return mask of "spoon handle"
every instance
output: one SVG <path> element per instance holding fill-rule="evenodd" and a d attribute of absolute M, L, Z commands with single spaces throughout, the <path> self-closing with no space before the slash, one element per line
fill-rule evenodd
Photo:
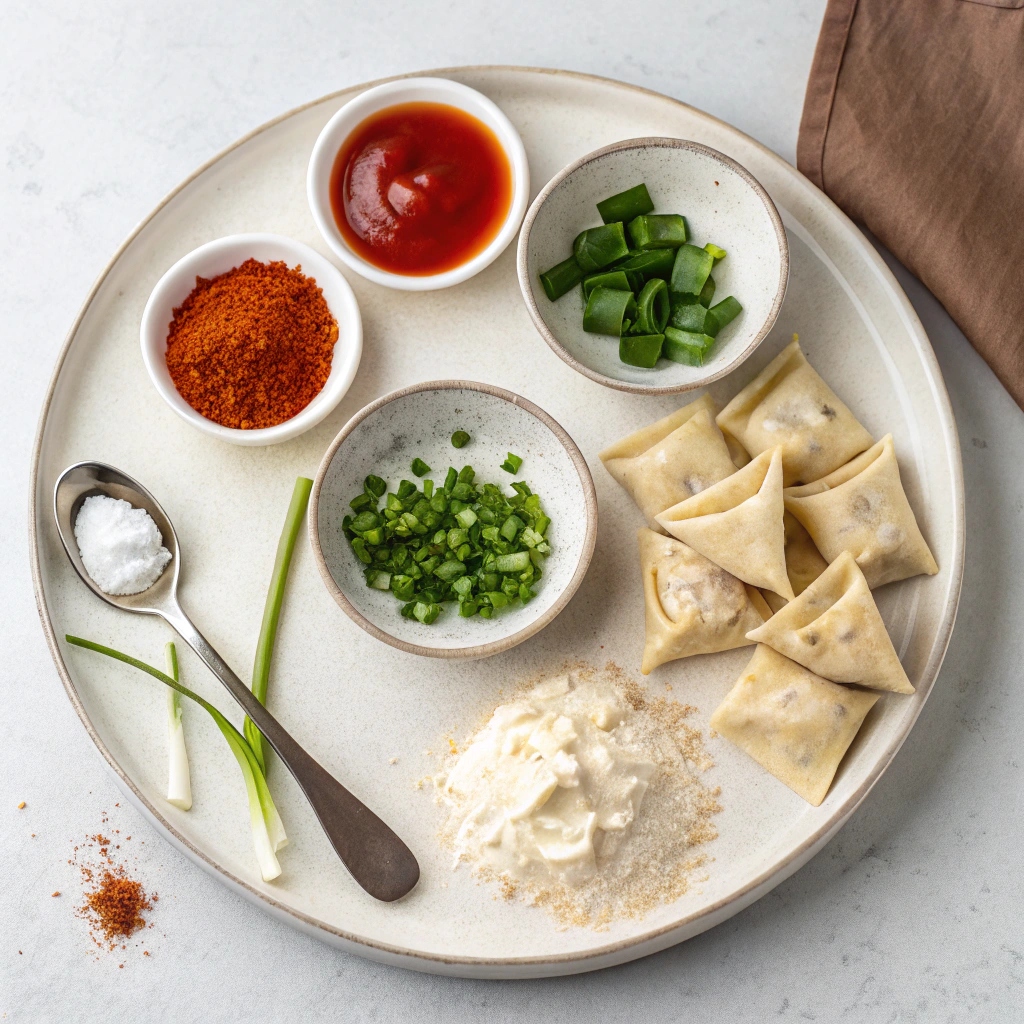
<path fill-rule="evenodd" d="M 220 680 L 267 740 L 303 790 L 336 852 L 356 881 L 372 896 L 386 902 L 397 900 L 408 893 L 418 882 L 419 866 L 411 851 L 387 825 L 344 787 L 301 747 L 259 701 L 224 661 L 177 604 L 170 608 L 164 608 L 159 612 Z"/>

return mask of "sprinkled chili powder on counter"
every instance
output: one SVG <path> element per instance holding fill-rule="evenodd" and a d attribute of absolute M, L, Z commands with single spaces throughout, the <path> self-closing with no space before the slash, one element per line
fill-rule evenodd
<path fill-rule="evenodd" d="M 167 340 L 166 363 L 176 389 L 191 407 L 206 418 L 231 428 L 256 429 L 277 425 L 295 416 L 321 392 L 330 373 L 334 346 L 338 339 L 338 326 L 315 280 L 281 262 L 263 263 L 250 258 L 236 268 L 210 279 L 197 277 L 196 286 L 180 307 L 174 309 Z"/>

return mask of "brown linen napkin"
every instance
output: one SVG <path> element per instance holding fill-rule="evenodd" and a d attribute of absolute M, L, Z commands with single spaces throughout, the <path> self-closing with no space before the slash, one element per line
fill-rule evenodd
<path fill-rule="evenodd" d="M 829 0 L 809 79 L 797 148 L 798 168 L 854 219 L 864 225 L 933 292 L 1022 408 L 1024 404 L 1024 0 Z"/>

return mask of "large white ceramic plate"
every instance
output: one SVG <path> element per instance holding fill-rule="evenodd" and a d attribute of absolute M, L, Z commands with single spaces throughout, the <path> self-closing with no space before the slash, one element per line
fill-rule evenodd
<path fill-rule="evenodd" d="M 338 410 L 302 437 L 272 448 L 243 450 L 190 429 L 153 391 L 138 351 L 139 320 L 152 285 L 180 256 L 209 239 L 240 232 L 278 232 L 328 252 L 305 205 L 305 167 L 312 145 L 327 119 L 361 87 L 350 89 L 283 116 L 239 142 L 200 170 L 161 204 L 111 260 L 71 330 L 41 416 L 32 494 L 33 568 L 43 624 L 71 701 L 126 793 L 164 836 L 229 886 L 284 920 L 356 953 L 418 969 L 471 976 L 518 977 L 578 972 L 629 960 L 688 938 L 736 913 L 800 867 L 840 828 L 890 763 L 929 696 L 952 630 L 963 568 L 963 504 L 960 456 L 948 398 L 931 347 L 907 299 L 868 242 L 832 204 L 785 162 L 729 126 L 666 97 L 604 80 L 557 72 L 487 67 L 439 72 L 477 88 L 498 103 L 523 135 L 535 190 L 569 161 L 619 138 L 674 135 L 708 144 L 743 163 L 771 193 L 789 232 L 792 266 L 788 293 L 777 325 L 750 361 L 711 389 L 719 402 L 731 396 L 798 331 L 809 358 L 875 436 L 893 432 L 906 489 L 941 571 L 877 591 L 880 605 L 917 694 L 882 698 L 847 757 L 824 804 L 812 808 L 722 740 L 709 740 L 723 807 L 707 879 L 674 904 L 601 932 L 558 929 L 543 911 L 504 901 L 451 865 L 436 841 L 440 811 L 414 781 L 433 771 L 446 734 L 459 737 L 478 724 L 513 683 L 571 658 L 638 668 L 644 625 L 635 538 L 640 515 L 602 469 L 596 453 L 618 436 L 667 413 L 681 401 L 613 392 L 572 371 L 536 334 L 518 293 L 514 245 L 479 276 L 450 290 L 422 294 L 394 292 L 352 277 L 364 319 L 365 351 L 357 378 Z M 52 484 L 65 465 L 88 458 L 114 464 L 151 488 L 175 523 L 183 553 L 182 598 L 207 636 L 243 676 L 251 664 L 277 539 L 296 474 L 312 475 L 336 431 L 362 406 L 386 392 L 427 379 L 466 377 L 519 392 L 552 414 L 573 436 L 591 465 L 600 504 L 599 538 L 592 568 L 573 601 L 549 627 L 516 649 L 481 662 L 451 663 L 404 654 L 373 639 L 347 618 L 326 592 L 305 546 L 293 566 L 271 687 L 270 706 L 295 737 L 405 837 L 421 861 L 423 879 L 411 896 L 395 906 L 378 904 L 352 884 L 290 778 L 277 765 L 271 779 L 292 843 L 282 853 L 283 876 L 274 884 L 261 883 L 252 855 L 242 788 L 232 757 L 206 716 L 185 710 L 196 804 L 185 814 L 164 802 L 164 694 L 150 679 L 57 640 L 69 630 L 159 660 L 167 628 L 104 606 L 81 585 L 60 548 L 49 512 Z M 667 682 L 707 720 L 752 652 L 744 650 L 672 663 L 649 677 L 656 692 Z M 183 658 L 184 679 L 233 714 L 232 702 L 192 656 Z"/>

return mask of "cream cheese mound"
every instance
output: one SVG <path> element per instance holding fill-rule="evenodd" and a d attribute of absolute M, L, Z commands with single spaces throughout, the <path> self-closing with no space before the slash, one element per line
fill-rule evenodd
<path fill-rule="evenodd" d="M 162 536 L 155 522 L 146 510 L 133 507 L 129 502 L 104 495 L 92 495 L 85 500 L 75 521 L 74 531 L 84 565 L 93 582 L 105 593 L 117 596 L 131 595 L 147 590 L 160 577 L 172 555 L 162 544 Z"/>
<path fill-rule="evenodd" d="M 607 838 L 623 836 L 637 817 L 655 765 L 640 752 L 629 723 L 632 711 L 609 682 L 568 674 L 545 680 L 513 702 L 500 706 L 448 770 L 434 779 L 441 797 L 450 807 L 456 862 L 465 861 L 523 881 L 555 880 L 574 887 L 594 876 Z"/>

